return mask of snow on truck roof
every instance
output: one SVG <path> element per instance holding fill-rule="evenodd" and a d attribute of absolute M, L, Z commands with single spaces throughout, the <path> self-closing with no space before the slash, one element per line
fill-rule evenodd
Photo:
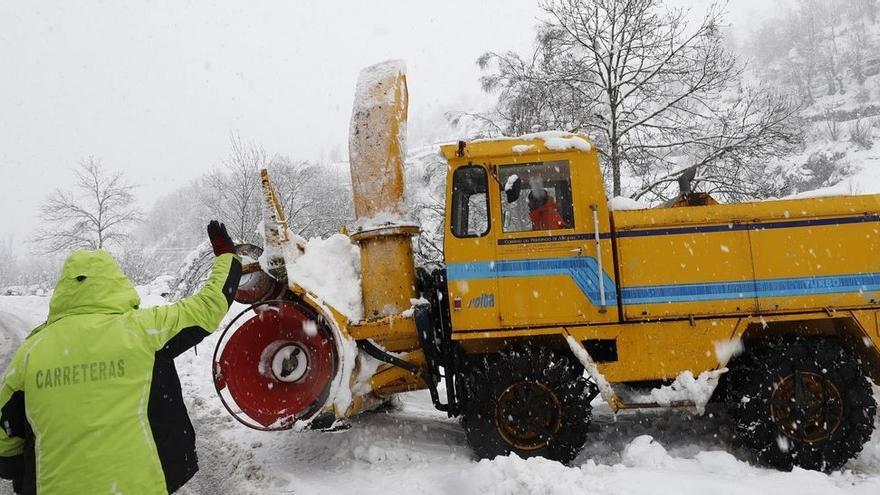
<path fill-rule="evenodd" d="M 514 154 L 531 154 L 577 150 L 587 152 L 592 150 L 592 142 L 586 134 L 576 134 L 563 131 L 547 131 L 545 132 L 533 133 L 515 137 L 503 137 L 466 141 L 465 156 L 469 157 L 488 156 L 502 156 Z M 448 159 L 455 158 L 459 146 L 457 142 L 441 145 L 442 154 Z"/>

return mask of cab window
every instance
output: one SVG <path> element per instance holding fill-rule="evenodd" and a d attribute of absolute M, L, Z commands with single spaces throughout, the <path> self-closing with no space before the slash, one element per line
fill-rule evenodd
<path fill-rule="evenodd" d="M 453 184 L 451 218 L 451 230 L 453 235 L 457 237 L 479 237 L 488 233 L 489 227 L 488 179 L 486 170 L 479 166 L 468 165 L 457 169 L 453 175 Z"/>
<path fill-rule="evenodd" d="M 565 160 L 500 166 L 498 176 L 501 187 L 501 207 L 504 232 L 542 231 L 574 228 L 574 223 L 569 163 Z"/>

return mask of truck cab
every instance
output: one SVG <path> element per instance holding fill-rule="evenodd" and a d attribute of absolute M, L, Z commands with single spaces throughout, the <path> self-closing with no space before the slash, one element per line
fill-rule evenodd
<path fill-rule="evenodd" d="M 453 330 L 459 332 L 494 329 L 512 330 L 545 326 L 578 325 L 618 321 L 617 298 L 608 209 L 596 151 L 586 136 L 556 132 L 544 133 L 507 140 L 477 141 L 443 146 L 442 151 L 450 166 L 447 194 L 448 214 L 444 243 L 449 286 L 449 304 Z"/>

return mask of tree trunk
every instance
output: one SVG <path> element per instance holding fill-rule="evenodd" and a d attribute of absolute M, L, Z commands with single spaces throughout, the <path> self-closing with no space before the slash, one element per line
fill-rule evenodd
<path fill-rule="evenodd" d="M 617 108 L 615 95 L 612 94 L 610 107 L 610 123 L 609 142 L 612 173 L 612 181 L 613 185 L 612 196 L 614 197 L 622 195 L 620 165 L 621 160 L 620 153 L 620 146 L 618 132 L 618 123 Z"/>
<path fill-rule="evenodd" d="M 616 141 L 611 143 L 611 162 L 613 181 L 613 196 L 616 197 L 621 195 L 621 185 L 620 162 L 618 143 Z"/>

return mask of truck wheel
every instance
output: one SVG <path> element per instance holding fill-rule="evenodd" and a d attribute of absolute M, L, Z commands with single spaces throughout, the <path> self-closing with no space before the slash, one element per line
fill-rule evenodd
<path fill-rule="evenodd" d="M 857 363 L 832 339 L 815 338 L 761 341 L 747 349 L 746 354 L 732 367 L 728 377 L 728 408 L 735 422 L 735 439 L 754 452 L 759 463 L 786 470 L 796 466 L 806 469 L 831 471 L 841 467 L 860 452 L 873 431 L 876 406 L 870 385 Z"/>
<path fill-rule="evenodd" d="M 463 409 L 462 423 L 469 443 L 479 457 L 487 458 L 514 453 L 524 458 L 539 456 L 567 463 L 573 460 L 584 445 L 591 416 L 590 399 L 596 395 L 589 392 L 595 387 L 583 377 L 583 367 L 545 348 L 518 347 L 484 360 L 466 377 L 467 401 Z"/>

